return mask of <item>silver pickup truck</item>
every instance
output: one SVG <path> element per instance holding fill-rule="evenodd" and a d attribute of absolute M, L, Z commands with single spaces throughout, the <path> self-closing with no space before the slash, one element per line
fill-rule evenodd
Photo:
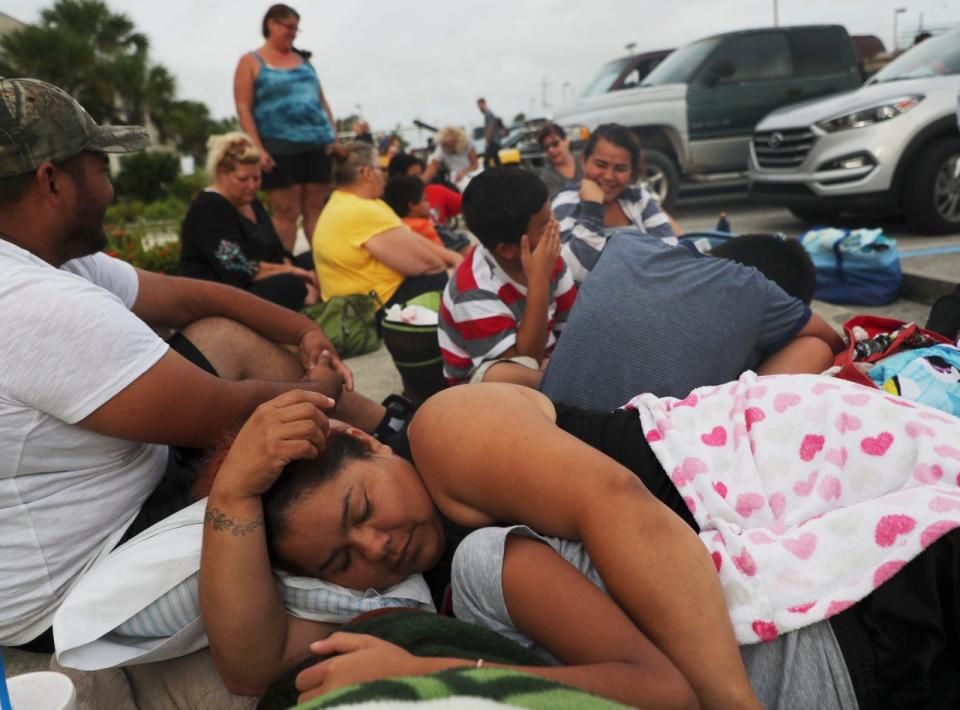
<path fill-rule="evenodd" d="M 583 97 L 556 112 L 553 120 L 562 125 L 582 125 L 591 130 L 604 123 L 615 122 L 635 129 L 644 146 L 647 168 L 646 183 L 668 209 L 679 195 L 681 183 L 702 183 L 746 177 L 750 141 L 755 125 L 768 113 L 781 106 L 855 88 L 863 82 L 853 43 L 844 27 L 836 25 L 819 25 L 738 31 L 705 38 L 672 52 L 637 87 Z"/>

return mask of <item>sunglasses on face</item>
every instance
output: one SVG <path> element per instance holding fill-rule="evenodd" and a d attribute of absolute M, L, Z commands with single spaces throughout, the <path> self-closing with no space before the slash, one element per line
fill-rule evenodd
<path fill-rule="evenodd" d="M 551 142 L 549 141 L 543 143 L 543 149 L 548 150 L 558 147 L 562 141 L 556 140 Z"/>

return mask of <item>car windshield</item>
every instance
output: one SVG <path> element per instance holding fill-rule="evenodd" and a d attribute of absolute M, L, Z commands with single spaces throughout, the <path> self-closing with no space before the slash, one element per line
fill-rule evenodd
<path fill-rule="evenodd" d="M 945 75 L 960 74 L 960 28 L 927 40 L 907 51 L 876 74 L 868 83 L 872 84 Z"/>
<path fill-rule="evenodd" d="M 602 67 L 600 71 L 584 90 L 581 96 L 584 97 L 599 95 L 607 92 L 626 67 L 631 58 L 627 57 L 609 62 Z"/>
<path fill-rule="evenodd" d="M 676 50 L 669 55 L 648 74 L 642 82 L 642 86 L 647 86 L 674 83 L 689 83 L 694 72 L 699 68 L 706 56 L 710 54 L 719 43 L 722 38 L 707 38 Z"/>

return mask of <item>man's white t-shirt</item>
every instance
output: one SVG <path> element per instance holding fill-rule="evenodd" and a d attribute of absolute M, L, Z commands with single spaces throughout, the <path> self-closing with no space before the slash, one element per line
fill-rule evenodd
<path fill-rule="evenodd" d="M 167 446 L 132 442 L 99 434 L 75 426 L 144 373 L 168 351 L 168 345 L 130 311 L 138 295 L 138 277 L 130 265 L 100 253 L 74 260 L 57 269 L 28 252 L 0 238 L 0 645 L 17 645 L 33 639 L 49 626 L 57 606 L 84 570 L 113 548 L 165 473 Z"/>

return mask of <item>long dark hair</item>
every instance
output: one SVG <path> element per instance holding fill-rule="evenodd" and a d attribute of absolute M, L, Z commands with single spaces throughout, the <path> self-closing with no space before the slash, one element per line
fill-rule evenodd
<path fill-rule="evenodd" d="M 631 177 L 634 181 L 641 176 L 645 170 L 642 146 L 638 136 L 630 129 L 620 124 L 612 123 L 599 125 L 591 134 L 583 150 L 583 160 L 588 159 L 594 151 L 599 141 L 603 140 L 624 149 L 629 153 L 632 173 Z"/>
<path fill-rule="evenodd" d="M 330 431 L 327 437 L 325 449 L 317 458 L 295 460 L 286 465 L 283 471 L 268 491 L 261 495 L 268 552 L 272 565 L 292 573 L 310 576 L 310 572 L 298 568 L 282 558 L 277 549 L 277 543 L 287 531 L 287 520 L 290 509 L 300 498 L 336 476 L 345 465 L 353 461 L 365 459 L 372 455 L 358 439 L 344 432 Z M 237 433 L 233 431 L 223 436 L 199 474 L 191 492 L 198 498 L 208 495 Z"/>
<path fill-rule="evenodd" d="M 265 39 L 269 37 L 269 20 L 278 21 L 286 18 L 293 17 L 300 21 L 300 14 L 287 4 L 274 4 L 268 9 L 263 18 L 262 23 L 262 34 Z M 293 51 L 299 54 L 305 60 L 309 60 L 313 52 L 292 47 Z"/>

